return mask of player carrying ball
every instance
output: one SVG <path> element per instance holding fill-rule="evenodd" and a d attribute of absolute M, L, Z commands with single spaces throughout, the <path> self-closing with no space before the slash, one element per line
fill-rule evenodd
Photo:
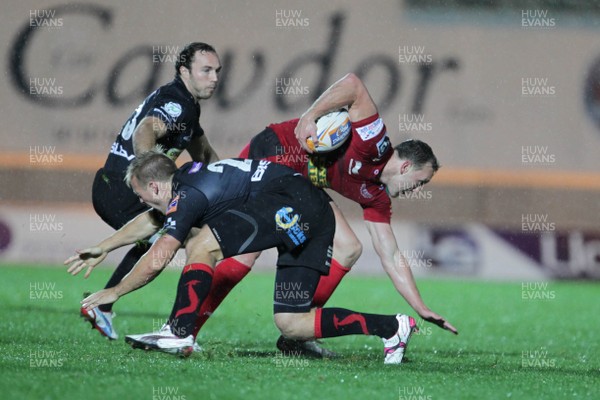
<path fill-rule="evenodd" d="M 363 217 L 382 265 L 396 289 L 421 318 L 456 334 L 457 330 L 441 316 L 429 309 L 420 296 L 410 268 L 398 246 L 391 225 L 391 199 L 412 191 L 418 191 L 431 180 L 439 166 L 430 146 L 420 140 L 408 140 L 392 148 L 385 126 L 367 89 L 357 76 L 350 73 L 335 83 L 322 94 L 300 118 L 271 125 L 254 137 L 241 153 L 240 157 L 258 159 L 265 159 L 286 165 L 310 179 L 315 186 L 329 188 L 357 203 L 363 208 Z M 321 276 L 313 300 L 313 307 L 322 307 L 330 297 L 341 280 L 358 259 L 362 251 L 362 245 L 337 206 L 331 202 L 336 219 L 332 264 L 328 275 Z M 224 259 L 216 268 L 210 293 L 202 308 L 197 329 L 201 327 L 230 291 L 250 270 L 259 254 L 255 253 Z M 347 107 L 352 126 L 351 136 L 341 149 L 322 155 L 311 152 L 305 141 L 311 136 L 316 143 L 316 121 L 318 117 L 343 107 Z M 283 336 L 276 342 L 281 351 L 294 351 L 316 356 L 329 354 L 313 342 L 300 343 L 287 340 Z"/>
<path fill-rule="evenodd" d="M 428 308 L 420 296 L 409 266 L 399 249 L 391 225 L 391 197 L 397 197 L 402 193 L 417 191 L 431 179 L 438 167 L 437 159 L 428 145 L 418 140 L 406 141 L 392 148 L 387 136 L 386 129 L 364 84 L 353 74 L 348 74 L 323 93 L 300 119 L 271 125 L 255 137 L 242 153 L 241 157 L 262 158 L 284 164 L 309 177 L 315 186 L 331 188 L 361 205 L 366 225 L 383 266 L 398 291 L 415 311 L 424 319 L 457 334 L 456 329 L 442 317 Z M 329 298 L 341 280 L 360 256 L 362 247 L 356 236 L 335 204 L 330 201 L 336 220 L 333 256 L 328 274 L 320 276 L 312 302 L 312 307 L 322 307 Z M 346 106 L 352 122 L 352 135 L 344 146 L 325 157 L 310 155 L 306 144 L 306 138 L 313 136 L 316 129 L 314 121 L 320 116 Z M 229 292 L 249 271 L 259 253 L 254 253 L 224 260 L 216 268 L 208 297 L 202 304 L 194 335 Z M 300 351 L 308 355 L 321 356 L 330 354 L 312 341 L 289 340 L 282 335 L 276 344 L 283 351 Z M 190 299 L 184 295 L 178 296 L 174 310 L 190 304 Z"/>

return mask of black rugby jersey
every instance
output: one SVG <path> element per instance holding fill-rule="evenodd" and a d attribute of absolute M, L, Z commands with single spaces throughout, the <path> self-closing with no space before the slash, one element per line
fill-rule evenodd
<path fill-rule="evenodd" d="M 261 191 L 269 182 L 277 178 L 285 176 L 299 175 L 293 170 L 285 166 L 264 160 L 226 159 L 205 166 L 201 163 L 195 162 L 186 163 L 175 173 L 172 183 L 172 198 L 166 212 L 166 219 L 162 232 L 172 236 L 183 244 L 188 234 L 193 227 L 200 227 L 209 220 L 221 214 L 227 210 L 242 204 L 250 197 Z"/>
<path fill-rule="evenodd" d="M 143 118 L 150 116 L 157 117 L 163 121 L 167 127 L 167 133 L 156 142 L 163 147 L 166 154 L 174 160 L 187 148 L 192 138 L 205 134 L 199 124 L 200 106 L 185 86 L 180 77 L 176 77 L 173 81 L 159 88 L 149 95 L 136 109 L 122 128 L 120 132 L 112 146 L 104 167 L 108 171 L 124 174 L 128 166 L 135 156 L 133 146 L 133 133 Z"/>

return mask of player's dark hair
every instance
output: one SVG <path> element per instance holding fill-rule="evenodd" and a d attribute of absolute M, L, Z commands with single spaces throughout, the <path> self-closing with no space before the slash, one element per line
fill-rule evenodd
<path fill-rule="evenodd" d="M 140 185 L 145 187 L 151 180 L 162 182 L 167 182 L 177 169 L 175 162 L 165 155 L 159 147 L 156 148 L 143 153 L 135 157 L 130 164 L 127 169 L 125 180 L 126 184 L 131 188 L 131 181 L 134 176 L 137 179 Z"/>
<path fill-rule="evenodd" d="M 425 164 L 430 163 L 435 173 L 439 169 L 439 165 L 437 159 L 429 145 L 422 141 L 416 139 L 412 139 L 400 143 L 394 147 L 395 150 L 400 158 L 411 161 L 416 168 L 419 169 L 423 168 Z"/>
<path fill-rule="evenodd" d="M 217 54 L 215 49 L 211 45 L 201 42 L 192 42 L 185 46 L 183 50 L 179 53 L 177 61 L 175 65 L 175 69 L 176 71 L 175 76 L 180 76 L 180 67 L 184 67 L 191 71 L 191 65 L 194 60 L 194 57 L 197 51 L 203 52 L 207 52 Z"/>

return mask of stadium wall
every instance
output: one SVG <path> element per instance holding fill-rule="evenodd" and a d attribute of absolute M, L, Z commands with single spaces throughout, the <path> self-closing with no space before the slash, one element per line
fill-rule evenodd
<path fill-rule="evenodd" d="M 499 13 L 453 13 L 408 9 L 403 1 L 380 1 L 375 4 L 357 1 L 281 1 L 275 5 L 249 1 L 180 1 L 173 3 L 135 0 L 126 2 L 108 1 L 54 2 L 22 1 L 3 10 L 0 27 L 4 72 L 0 87 L 4 115 L 0 138 L 0 220 L 13 239 L 1 239 L 0 256 L 8 260 L 45 260 L 57 235 L 72 235 L 72 240 L 95 237 L 90 232 L 105 233 L 107 228 L 94 216 L 89 205 L 93 173 L 102 163 L 119 128 L 146 94 L 173 76 L 173 60 L 186 42 L 201 40 L 215 45 L 225 67 L 217 93 L 202 105 L 202 124 L 211 142 L 223 157 L 232 156 L 268 123 L 298 116 L 324 88 L 349 71 L 355 72 L 365 81 L 384 118 L 393 143 L 415 137 L 431 143 L 443 167 L 419 197 L 401 199 L 393 206 L 400 244 L 418 252 L 425 248 L 413 237 L 444 236 L 440 231 L 467 231 L 481 249 L 510 247 L 529 254 L 525 259 L 548 276 L 577 277 L 598 276 L 600 262 L 598 236 L 600 221 L 600 111 L 600 52 L 595 21 L 576 20 L 549 10 L 510 10 Z M 31 225 L 40 214 L 62 218 L 66 231 L 49 236 L 47 248 L 24 243 L 43 241 Z M 362 236 L 364 232 L 357 206 L 338 200 Z M 561 271 L 555 272 L 547 246 L 554 239 Z M 364 237 L 366 266 L 373 263 L 368 237 Z M 523 246 L 533 234 L 539 245 Z M 496 270 L 506 263 L 520 263 L 496 259 Z M 71 224 L 70 218 L 90 222 Z"/>

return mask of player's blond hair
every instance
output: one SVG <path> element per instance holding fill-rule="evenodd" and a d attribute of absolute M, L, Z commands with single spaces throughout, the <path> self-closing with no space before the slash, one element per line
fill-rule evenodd
<path fill-rule="evenodd" d="M 131 181 L 134 176 L 141 186 L 146 186 L 151 180 L 162 182 L 168 181 L 177 169 L 175 162 L 165 155 L 161 147 L 157 145 L 155 148 L 139 155 L 134 158 L 128 167 L 126 172 L 125 181 L 128 187 L 131 187 Z"/>

